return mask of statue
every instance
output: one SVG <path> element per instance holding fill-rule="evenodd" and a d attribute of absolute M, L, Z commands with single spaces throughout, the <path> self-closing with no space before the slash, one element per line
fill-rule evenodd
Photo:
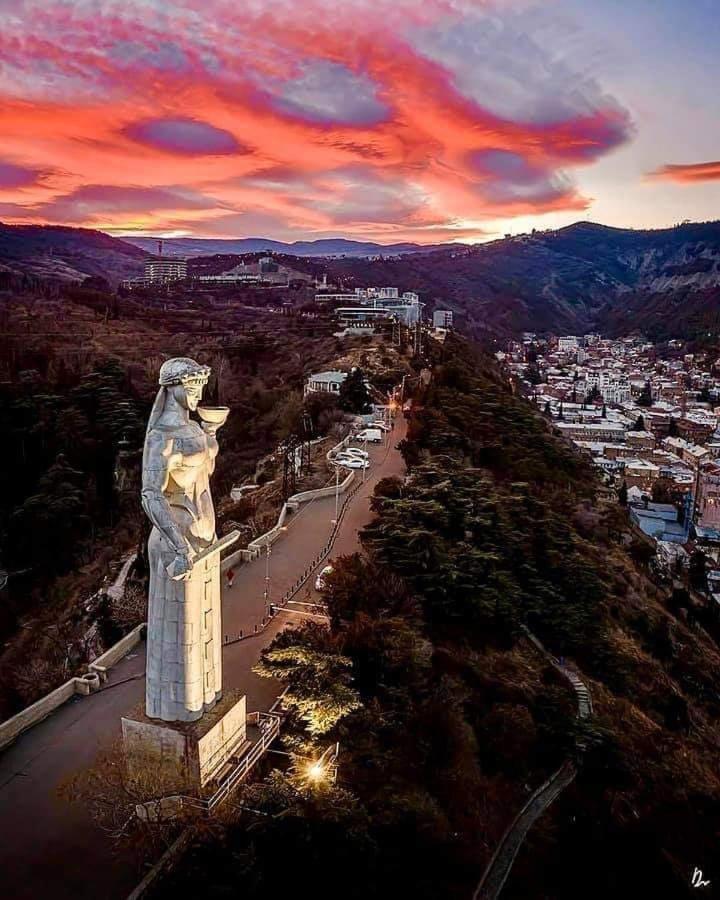
<path fill-rule="evenodd" d="M 222 645 L 220 587 L 220 549 L 237 538 L 237 532 L 218 542 L 215 530 L 215 515 L 209 482 L 218 452 L 216 432 L 226 421 L 229 411 L 226 407 L 201 407 L 200 403 L 211 369 L 185 357 L 166 360 L 159 372 L 160 387 L 148 422 L 143 454 L 142 481 L 142 505 L 153 526 L 148 545 L 150 576 L 147 640 L 146 716 L 168 722 L 191 722 L 197 720 L 222 697 Z M 202 421 L 200 425 L 189 416 L 196 410 Z"/>

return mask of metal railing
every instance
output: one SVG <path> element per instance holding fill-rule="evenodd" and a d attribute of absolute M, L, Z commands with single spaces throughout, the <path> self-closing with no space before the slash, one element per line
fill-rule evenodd
<path fill-rule="evenodd" d="M 263 617 L 260 623 L 256 623 L 253 627 L 253 631 L 245 633 L 242 629 L 237 635 L 225 635 L 223 639 L 223 647 L 255 636 L 265 630 L 278 613 L 285 607 L 307 582 L 313 573 L 331 552 L 339 530 L 348 507 L 358 490 L 363 486 L 363 482 L 360 481 L 347 493 L 340 508 L 339 513 L 327 542 L 319 552 L 305 568 L 302 573 L 279 601 L 271 603 L 271 611 L 269 615 Z"/>
<path fill-rule="evenodd" d="M 202 798 L 180 795 L 183 805 L 210 812 L 226 799 L 239 784 L 243 782 L 260 759 L 264 756 L 272 742 L 276 739 L 280 731 L 281 717 L 275 713 L 258 713 L 258 722 L 261 732 L 260 738 L 245 755 L 240 758 L 237 764 L 227 776 L 222 781 L 215 792 L 209 798 Z"/>

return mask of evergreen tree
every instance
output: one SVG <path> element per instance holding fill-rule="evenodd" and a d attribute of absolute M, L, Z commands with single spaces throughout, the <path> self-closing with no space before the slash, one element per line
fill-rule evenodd
<path fill-rule="evenodd" d="M 668 436 L 673 437 L 677 437 L 679 433 L 677 421 L 674 417 L 671 417 L 670 420 L 668 432 Z"/>
<path fill-rule="evenodd" d="M 650 382 L 646 381 L 645 385 L 637 401 L 638 405 L 647 408 L 652 407 L 653 401 Z"/>
<path fill-rule="evenodd" d="M 696 549 L 692 554 L 690 558 L 688 572 L 690 584 L 695 590 L 707 591 L 706 559 L 706 554 L 700 549 Z"/>
<path fill-rule="evenodd" d="M 624 479 L 622 483 L 618 492 L 618 501 L 621 506 L 627 506 L 628 500 L 628 491 L 627 484 Z"/>
<path fill-rule="evenodd" d="M 635 423 L 633 430 L 636 431 L 645 431 L 646 429 L 644 417 L 641 415 L 639 415 Z"/>
<path fill-rule="evenodd" d="M 340 387 L 339 394 L 339 405 L 344 411 L 360 414 L 368 414 L 372 409 L 369 393 L 362 370 L 358 367 L 354 367 Z"/>

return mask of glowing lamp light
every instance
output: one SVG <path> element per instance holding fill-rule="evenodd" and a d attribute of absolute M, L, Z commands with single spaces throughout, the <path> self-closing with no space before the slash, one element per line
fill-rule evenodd
<path fill-rule="evenodd" d="M 310 780 L 314 782 L 318 782 L 324 778 L 325 770 L 321 762 L 319 761 L 307 765 L 307 775 Z"/>

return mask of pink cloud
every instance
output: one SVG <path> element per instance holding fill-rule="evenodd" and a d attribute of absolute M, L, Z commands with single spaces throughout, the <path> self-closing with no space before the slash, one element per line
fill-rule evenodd
<path fill-rule="evenodd" d="M 190 0 L 108 0 L 99 8 L 85 2 L 27 1 L 0 37 L 0 53 L 12 78 L 0 79 L 0 129 L 9 155 L 28 162 L 21 172 L 6 171 L 5 182 L 50 169 L 66 173 L 60 178 L 6 184 L 2 199 L 22 206 L 35 220 L 168 230 L 181 222 L 197 234 L 269 224 L 309 235 L 341 230 L 347 235 L 406 237 L 464 230 L 466 221 L 585 208 L 588 202 L 574 186 L 569 170 L 592 163 L 627 139 L 631 127 L 626 113 L 604 97 L 563 98 L 562 115 L 538 121 L 492 110 L 459 79 L 452 60 L 434 58 L 416 36 L 449 25 L 474 28 L 478 3 L 431 0 L 420 9 L 408 0 L 332 4 L 323 0 L 306 3 L 259 2 L 250 11 L 228 0 L 207 0 L 202 6 Z"/>
<path fill-rule="evenodd" d="M 720 180 L 720 160 L 689 164 L 668 164 L 648 174 L 650 178 L 667 180 L 682 184 L 689 184 L 708 181 Z"/>

